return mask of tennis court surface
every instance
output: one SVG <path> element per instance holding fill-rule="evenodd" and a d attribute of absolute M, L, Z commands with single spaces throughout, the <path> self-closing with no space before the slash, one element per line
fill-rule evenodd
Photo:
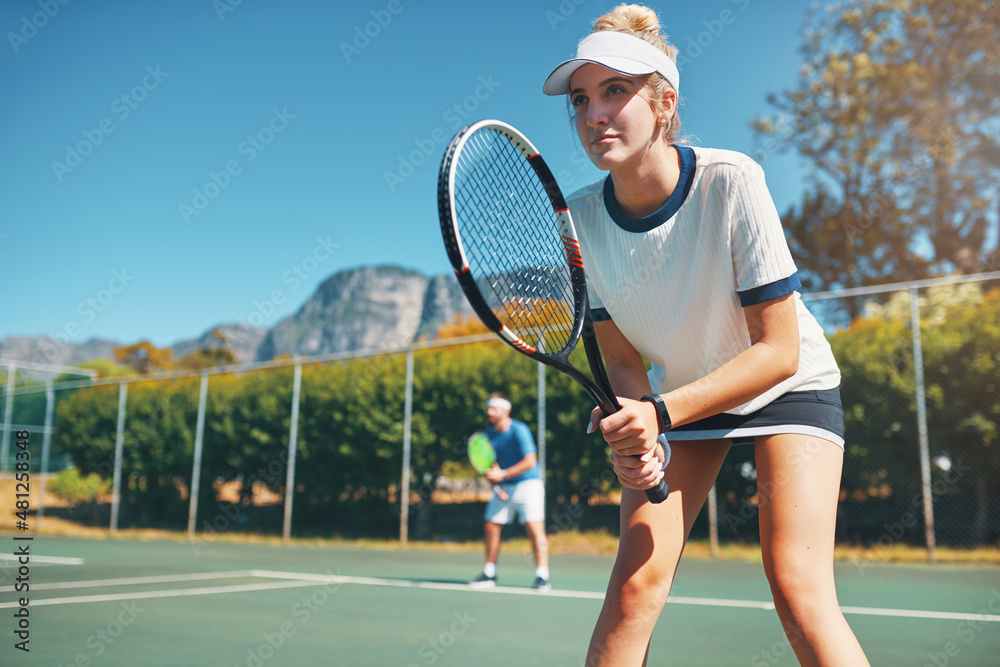
<path fill-rule="evenodd" d="M 529 588 L 534 573 L 531 555 L 509 550 L 501 553 L 498 588 L 474 591 L 463 584 L 482 567 L 479 552 L 388 550 L 314 546 L 85 540 L 42 536 L 30 543 L 30 653 L 15 649 L 18 599 L 25 594 L 14 591 L 19 565 L 8 556 L 0 562 L 1 665 L 214 665 L 256 667 L 280 665 L 445 665 L 582 665 L 589 636 L 598 613 L 612 562 L 611 557 L 552 555 L 552 592 L 538 593 Z M 980 666 L 1000 664 L 1000 567 L 898 565 L 863 563 L 837 563 L 840 601 L 873 666 Z M 682 563 L 674 589 L 653 636 L 649 665 L 712 666 L 797 664 L 769 602 L 770 596 L 760 563 L 687 559 Z"/>

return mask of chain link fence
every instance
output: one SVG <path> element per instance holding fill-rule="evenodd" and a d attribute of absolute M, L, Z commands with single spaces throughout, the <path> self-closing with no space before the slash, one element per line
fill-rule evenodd
<path fill-rule="evenodd" d="M 583 434 L 590 407 L 587 397 L 565 377 L 507 349 L 490 335 L 331 355 L 156 376 L 56 382 L 39 380 L 38 370 L 16 382 L 9 367 L 4 396 L 2 472 L 11 477 L 18 461 L 10 442 L 16 430 L 32 433 L 31 469 L 35 480 L 72 464 L 112 482 L 109 493 L 84 506 L 45 507 L 37 497 L 34 513 L 117 529 L 151 527 L 187 531 L 189 538 L 240 531 L 278 535 L 448 541 L 479 541 L 489 486 L 473 473 L 465 458 L 465 437 L 485 421 L 483 402 L 489 392 L 500 388 L 515 398 L 514 417 L 527 422 L 536 436 L 547 483 L 547 530 L 618 532 L 618 486 L 599 438 Z M 849 299 L 865 302 L 865 315 L 829 336 L 842 370 L 847 442 L 838 519 L 838 541 L 879 551 L 903 544 L 927 547 L 931 559 L 937 546 L 996 548 L 1000 533 L 1000 333 L 997 273 L 807 296 L 816 310 L 826 312 Z M 717 542 L 758 542 L 757 485 L 753 447 L 733 447 L 691 535 Z"/>

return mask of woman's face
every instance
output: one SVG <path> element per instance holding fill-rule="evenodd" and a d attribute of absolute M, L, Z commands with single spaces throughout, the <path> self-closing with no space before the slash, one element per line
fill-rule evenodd
<path fill-rule="evenodd" d="M 597 64 L 589 63 L 578 68 L 570 79 L 570 102 L 573 110 L 576 129 L 582 145 L 595 166 L 605 171 L 635 164 L 656 141 L 662 143 L 660 126 L 648 100 L 640 93 L 644 86 L 644 77 L 631 77 Z"/>

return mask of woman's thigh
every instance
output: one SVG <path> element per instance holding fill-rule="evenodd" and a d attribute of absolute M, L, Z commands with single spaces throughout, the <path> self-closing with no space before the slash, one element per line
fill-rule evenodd
<path fill-rule="evenodd" d="M 830 573 L 832 581 L 833 551 L 843 458 L 843 449 L 833 442 L 812 436 L 791 434 L 758 437 L 755 445 L 762 554 L 769 577 L 776 573 L 774 568 L 784 568 L 793 574 L 797 572 Z"/>
<path fill-rule="evenodd" d="M 612 587 L 639 579 L 639 584 L 645 586 L 653 584 L 660 588 L 651 592 L 665 599 L 671 581 L 689 532 L 713 484 L 730 446 L 729 440 L 671 442 L 672 456 L 664 477 L 672 490 L 668 498 L 660 504 L 648 503 L 643 492 L 627 489 L 623 491 L 621 507 L 621 535 L 618 555 L 612 577 Z"/>

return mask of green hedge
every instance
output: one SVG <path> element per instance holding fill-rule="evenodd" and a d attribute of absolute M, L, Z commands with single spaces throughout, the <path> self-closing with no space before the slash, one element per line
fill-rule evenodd
<path fill-rule="evenodd" d="M 393 354 L 344 362 L 303 365 L 294 503 L 296 529 L 321 533 L 370 531 L 392 535 L 398 531 L 398 498 L 391 502 L 401 476 L 406 355 Z M 965 287 L 930 290 L 921 309 L 931 455 L 952 465 L 934 467 L 935 504 L 941 504 L 940 533 L 959 543 L 990 543 L 1000 537 L 1000 497 L 993 482 L 1000 477 L 1000 289 L 983 294 Z M 920 486 L 908 301 L 901 296 L 830 338 L 843 373 L 842 391 L 847 419 L 847 444 L 841 510 L 842 538 L 873 543 L 917 517 L 902 539 L 919 541 L 923 511 L 913 503 Z M 484 400 L 495 389 L 513 398 L 513 416 L 537 428 L 538 365 L 497 341 L 416 352 L 413 396 L 411 487 L 425 502 L 438 474 L 472 474 L 465 462 L 465 438 L 485 424 Z M 284 495 L 293 373 L 292 367 L 210 377 L 203 451 L 199 527 L 221 516 L 237 526 L 262 521 L 271 529 L 280 526 L 281 512 L 218 503 L 214 482 L 240 480 L 247 490 L 255 480 Z M 123 524 L 186 526 L 199 382 L 192 380 L 129 383 L 123 467 Z M 551 368 L 546 372 L 547 426 L 547 491 L 553 507 L 619 488 L 610 472 L 602 439 L 584 432 L 591 406 L 582 389 Z M 82 389 L 60 399 L 54 445 L 84 473 L 111 477 L 118 402 L 117 386 Z M 728 526 L 731 536 L 748 537 L 756 531 L 752 447 L 732 451 L 718 480 L 721 526 Z M 585 369 L 587 359 L 579 349 L 573 363 Z"/>

